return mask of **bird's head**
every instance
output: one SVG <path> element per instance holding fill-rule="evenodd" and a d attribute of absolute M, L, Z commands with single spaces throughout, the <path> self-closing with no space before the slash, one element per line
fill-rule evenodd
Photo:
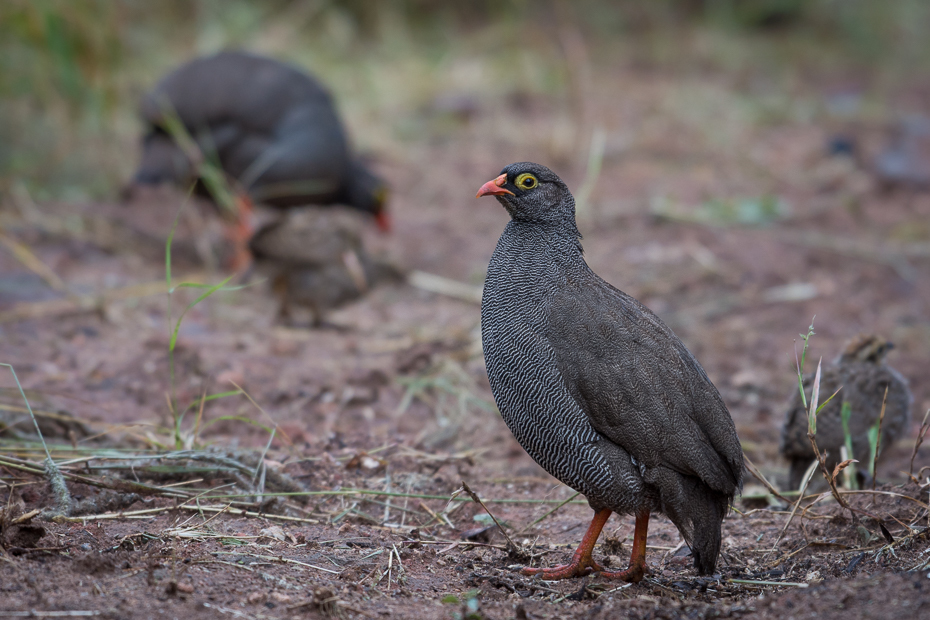
<path fill-rule="evenodd" d="M 840 362 L 853 362 L 878 364 L 882 363 L 886 355 L 894 346 L 892 343 L 881 337 L 873 334 L 862 334 L 850 340 L 840 357 Z"/>
<path fill-rule="evenodd" d="M 508 212 L 514 220 L 557 223 L 570 222 L 574 227 L 575 207 L 574 199 L 564 182 L 554 173 L 544 166 L 529 162 L 521 162 L 512 164 L 504 168 L 499 176 L 481 186 L 476 197 L 495 196 Z"/>
<path fill-rule="evenodd" d="M 378 227 L 384 232 L 390 232 L 391 224 L 387 208 L 389 189 L 385 181 L 371 172 L 362 162 L 356 161 L 351 168 L 350 173 L 351 177 L 347 186 L 348 198 L 347 202 L 352 206 L 364 212 L 371 214 L 376 220 Z"/>

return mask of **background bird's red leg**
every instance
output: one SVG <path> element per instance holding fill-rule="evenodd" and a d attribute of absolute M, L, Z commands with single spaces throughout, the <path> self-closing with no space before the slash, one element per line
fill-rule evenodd
<path fill-rule="evenodd" d="M 254 232 L 253 214 L 254 208 L 251 200 L 247 194 L 239 193 L 236 197 L 236 220 L 226 225 L 226 234 L 232 246 L 232 255 L 227 266 L 231 271 L 238 272 L 244 271 L 252 264 L 252 255 L 249 249 L 249 242 Z"/>
<path fill-rule="evenodd" d="M 645 556 L 649 517 L 649 512 L 644 512 L 636 516 L 635 528 L 633 546 L 629 567 L 622 571 L 609 572 L 605 571 L 600 574 L 605 577 L 620 579 L 629 582 L 635 583 L 641 581 L 645 575 L 646 571 Z"/>
<path fill-rule="evenodd" d="M 536 575 L 545 580 L 556 580 L 587 575 L 593 572 L 597 572 L 603 570 L 593 561 L 592 552 L 598 538 L 612 511 L 608 509 L 604 509 L 596 513 L 587 531 L 569 564 L 550 568 L 524 568 L 521 572 L 526 575 Z"/>

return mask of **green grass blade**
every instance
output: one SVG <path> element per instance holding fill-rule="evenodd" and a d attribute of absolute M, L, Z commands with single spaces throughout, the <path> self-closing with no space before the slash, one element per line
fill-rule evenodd
<path fill-rule="evenodd" d="M 847 401 L 843 401 L 841 408 L 841 419 L 844 436 L 844 443 L 847 453 L 847 458 L 852 459 L 856 458 L 853 451 L 852 438 L 849 426 L 849 421 L 851 417 L 851 404 Z M 846 478 L 850 482 L 850 487 L 855 491 L 858 487 L 858 483 L 856 479 L 856 463 L 852 463 L 847 467 L 848 475 Z"/>
<path fill-rule="evenodd" d="M 224 287 L 234 276 L 229 276 L 220 283 L 210 287 L 186 307 L 179 317 L 174 327 L 169 343 L 169 350 L 174 351 L 180 327 L 184 316 L 194 307 L 199 303 Z"/>

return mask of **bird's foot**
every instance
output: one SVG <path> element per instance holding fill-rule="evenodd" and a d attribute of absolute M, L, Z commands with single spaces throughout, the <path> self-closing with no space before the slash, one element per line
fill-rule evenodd
<path fill-rule="evenodd" d="M 600 576 L 610 579 L 616 579 L 631 583 L 637 583 L 641 581 L 649 571 L 644 563 L 634 563 L 625 570 L 617 571 L 600 571 Z"/>
<path fill-rule="evenodd" d="M 575 558 L 570 564 L 562 565 L 549 568 L 524 568 L 520 570 L 521 574 L 529 576 L 537 576 L 543 580 L 548 581 L 552 581 L 584 576 L 597 572 L 602 572 L 603 569 L 589 557 Z"/>

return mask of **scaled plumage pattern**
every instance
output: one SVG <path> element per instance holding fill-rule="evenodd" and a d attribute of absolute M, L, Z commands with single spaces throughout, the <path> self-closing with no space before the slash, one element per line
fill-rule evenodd
<path fill-rule="evenodd" d="M 678 337 L 648 308 L 598 277 L 584 261 L 575 220 L 574 199 L 566 186 L 551 170 L 534 163 L 517 163 L 504 168 L 500 176 L 482 186 L 477 196 L 495 195 L 511 216 L 490 261 L 482 302 L 482 336 L 489 381 L 505 423 L 530 456 L 553 476 L 585 495 L 596 514 L 570 565 L 546 569 L 523 569 L 548 580 L 597 573 L 637 582 L 645 575 L 645 550 L 649 513 L 667 514 L 691 547 L 696 569 L 702 574 L 713 573 L 719 552 L 722 522 L 734 495 L 742 487 L 743 453 L 729 412 L 702 368 Z M 630 568 L 614 573 L 604 572 L 591 557 L 592 549 L 611 512 L 637 515 Z"/>

